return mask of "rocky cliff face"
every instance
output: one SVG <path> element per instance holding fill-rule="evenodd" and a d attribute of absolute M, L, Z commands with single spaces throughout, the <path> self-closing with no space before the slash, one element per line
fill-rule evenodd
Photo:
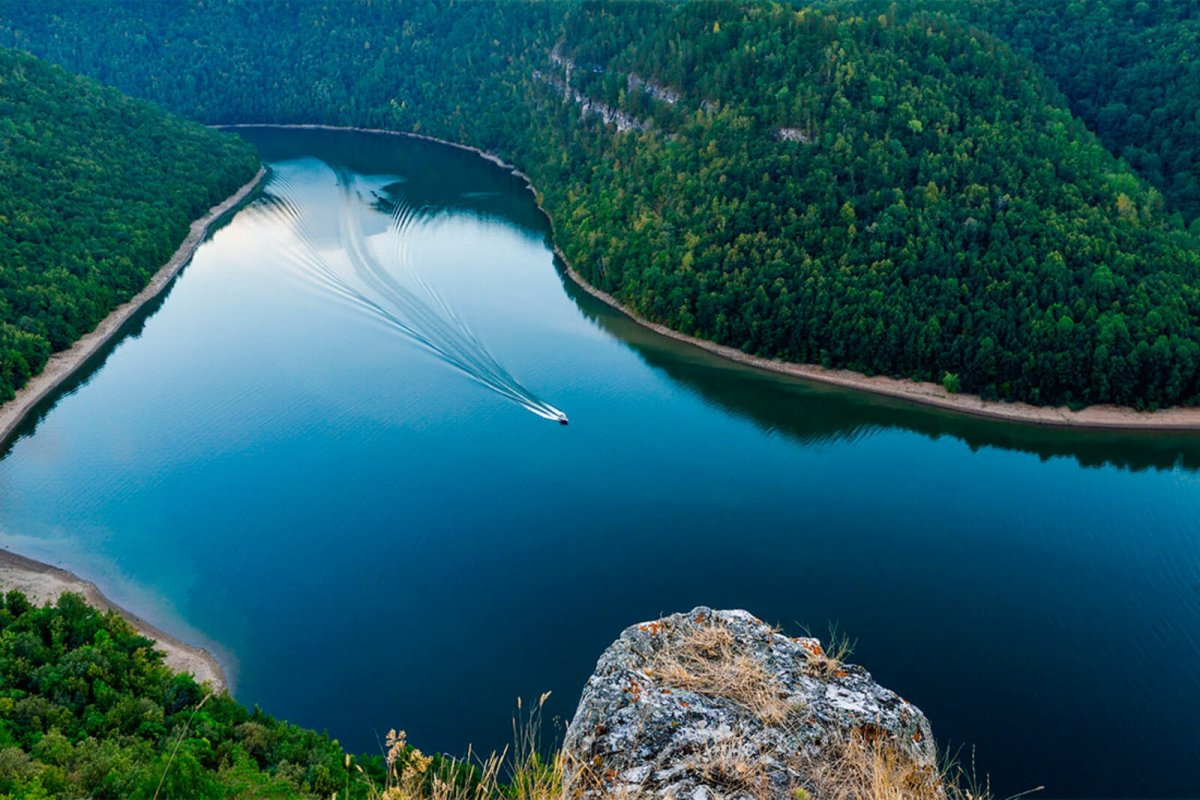
<path fill-rule="evenodd" d="M 855 797 L 943 798 L 931 728 L 923 713 L 891 691 L 878 685 L 863 668 L 842 663 L 812 638 L 790 638 L 745 611 L 699 609 L 630 627 L 604 653 L 586 687 L 564 744 L 566 798 L 653 797 L 701 800 L 720 798 L 820 798 L 826 800 Z"/>

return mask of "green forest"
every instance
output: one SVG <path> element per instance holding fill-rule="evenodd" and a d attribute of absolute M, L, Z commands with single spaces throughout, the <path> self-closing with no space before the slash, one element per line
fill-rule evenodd
<path fill-rule="evenodd" d="M 0 400 L 5 400 L 42 369 L 50 353 L 67 348 L 114 309 L 140 291 L 186 237 L 191 222 L 254 176 L 258 164 L 253 150 L 234 137 L 222 135 L 23 54 L 0 50 L 0 205 Z"/>
<path fill-rule="evenodd" d="M 1109 0 L 1105 2 L 1046 3 L 1035 0 L 1010 0 L 1006 2 L 940 0 L 932 7 L 953 13 L 1000 36 L 1019 53 L 1034 60 L 1065 95 L 1073 113 L 1088 125 L 1112 153 L 1117 154 L 1163 194 L 1171 211 L 1178 211 L 1196 234 L 1200 229 L 1200 106 L 1200 9 L 1190 0 Z"/>
<path fill-rule="evenodd" d="M 924 380 L 995 399 L 1078 406 L 1105 402 L 1144 408 L 1196 404 L 1200 397 L 1200 228 L 1197 222 L 1197 9 L 1181 2 L 1052 3 L 962 1 L 778 3 L 475 2 L 294 0 L 89 3 L 75 0 L 27 3 L 0 1 L 0 39 L 203 123 L 318 122 L 424 132 L 496 152 L 528 173 L 555 225 L 554 240 L 585 278 L 652 320 L 759 355 Z"/>
<path fill-rule="evenodd" d="M 17 590 L 0 595 L 0 800 L 38 800 L 78 798 L 97 800 L 252 800 L 393 800 L 420 797 L 467 800 L 543 800 L 561 795 L 561 771 L 539 753 L 540 703 L 514 719 L 515 743 L 504 755 L 464 760 L 426 754 L 407 743 L 404 732 L 389 731 L 375 755 L 353 756 L 327 735 L 279 721 L 257 708 L 247 709 L 229 696 L 163 665 L 163 653 L 114 611 L 100 612 L 76 594 L 63 594 L 55 603 L 37 607 Z"/>
<path fill-rule="evenodd" d="M 162 664 L 162 654 L 113 612 L 101 613 L 74 595 L 64 595 L 55 606 L 35 607 L 18 591 L 0 597 L 0 798 L 86 797 L 117 800 L 152 798 L 189 798 L 329 796 L 359 778 L 340 747 L 326 736 L 277 721 L 256 709 L 248 711 L 225 694 L 213 695 L 187 675 L 173 673 Z M 378 771 L 378 758 L 367 766 Z"/>
<path fill-rule="evenodd" d="M 648 319 L 758 355 L 928 381 L 987 399 L 1073 406 L 1113 403 L 1140 409 L 1200 405 L 1200 5 L 1182 0 L 882 0 L 629 2 L 429 0 L 0 0 L 0 400 L 6 400 L 47 362 L 141 289 L 183 239 L 191 222 L 254 176 L 259 158 L 242 139 L 204 126 L 262 122 L 355 125 L 429 134 L 496 153 L 529 175 L 565 258 L 588 280 Z M 167 669 L 151 643 L 115 614 L 98 612 L 71 594 L 44 608 L 12 592 L 0 597 L 0 798 L 376 797 L 388 765 L 383 756 L 351 757 L 329 736 L 286 724 Z M 478 772 L 434 757 L 446 780 L 483 783 Z M 515 780 L 487 796 L 520 796 Z"/>

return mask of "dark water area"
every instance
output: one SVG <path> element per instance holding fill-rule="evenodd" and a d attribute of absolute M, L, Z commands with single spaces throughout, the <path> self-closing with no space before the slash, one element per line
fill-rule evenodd
<path fill-rule="evenodd" d="M 387 728 L 403 728 L 421 748 L 456 753 L 504 746 L 517 700 L 552 690 L 550 713 L 568 719 L 598 655 L 627 625 L 698 605 L 744 608 L 795 633 L 825 634 L 831 622 L 858 641 L 852 660 L 926 711 L 941 742 L 970 755 L 1001 796 L 1045 784 L 1044 797 L 1200 797 L 1200 437 L 1047 430 L 976 420 L 748 370 L 644 330 L 571 285 L 554 265 L 546 224 L 520 180 L 470 153 L 424 142 L 343 132 L 243 130 L 274 171 L 263 195 L 210 237 L 168 294 L 26 426 L 0 463 L 0 544 L 76 571 L 149 619 L 224 653 L 233 666 L 237 696 L 287 720 L 328 731 L 352 749 L 374 751 Z M 569 427 L 547 418 L 550 407 L 570 415 Z"/>

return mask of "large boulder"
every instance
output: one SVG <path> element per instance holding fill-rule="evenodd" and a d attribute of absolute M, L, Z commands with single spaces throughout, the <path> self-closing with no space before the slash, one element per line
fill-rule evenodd
<path fill-rule="evenodd" d="M 812 637 L 791 638 L 745 611 L 715 611 L 704 607 L 630 627 L 603 654 L 585 688 L 564 743 L 566 798 L 653 797 L 699 800 L 722 798 L 827 798 L 873 797 L 942 798 L 944 793 L 938 772 L 936 750 L 928 721 L 920 710 L 874 681 L 864 668 L 843 663 Z"/>

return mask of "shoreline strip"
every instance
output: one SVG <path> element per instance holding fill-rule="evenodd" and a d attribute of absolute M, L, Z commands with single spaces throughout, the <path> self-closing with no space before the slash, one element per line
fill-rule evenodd
<path fill-rule="evenodd" d="M 159 295 L 190 260 L 214 223 L 237 206 L 259 185 L 267 172 L 261 166 L 255 177 L 222 202 L 212 207 L 205 216 L 192 222 L 188 234 L 171 257 L 151 278 L 147 285 L 130 299 L 110 312 L 93 330 L 83 335 L 69 348 L 51 355 L 42 371 L 31 379 L 12 398 L 0 407 L 0 447 L 6 446 L 16 430 L 38 403 L 53 392 L 117 334 L 124 324 L 145 304 Z"/>
<path fill-rule="evenodd" d="M 624 314 L 637 324 L 665 337 L 696 347 L 730 361 L 759 370 L 900 400 L 963 415 L 1010 423 L 1048 427 L 1119 431 L 1200 432 L 1200 408 L 1170 408 L 1152 412 L 1111 405 L 1093 405 L 1077 411 L 1064 407 L 1037 406 L 1022 402 L 987 401 L 974 394 L 951 394 L 938 384 L 883 376 L 870 376 L 852 371 L 754 356 L 729 346 L 687 335 L 641 317 L 623 305 L 616 298 L 592 285 L 573 269 L 555 245 L 555 251 L 563 261 L 568 276 L 584 291 Z"/>
<path fill-rule="evenodd" d="M 229 683 L 225 668 L 214 654 L 208 650 L 182 641 L 108 599 L 95 585 L 66 570 L 0 548 L 0 588 L 4 591 L 15 589 L 24 593 L 35 606 L 54 602 L 63 594 L 69 592 L 81 595 L 88 604 L 102 611 L 113 611 L 123 618 L 139 633 L 155 642 L 155 648 L 165 652 L 165 664 L 174 671 L 190 673 L 200 683 L 209 683 L 217 693 L 229 690 Z"/>
<path fill-rule="evenodd" d="M 730 346 L 691 336 L 643 318 L 612 295 L 591 284 L 575 270 L 556 243 L 551 240 L 551 247 L 564 266 L 567 277 L 584 291 L 618 311 L 636 323 L 658 334 L 698 348 L 730 361 L 759 370 L 904 401 L 957 414 L 1003 422 L 1035 426 L 1133 432 L 1183 432 L 1200 433 L 1200 407 L 1181 407 L 1152 411 L 1141 411 L 1116 405 L 1092 405 L 1076 411 L 1066 407 L 1038 406 L 1022 402 L 987 401 L 974 394 L 950 394 L 940 384 L 882 376 L 870 376 L 845 369 L 835 369 L 750 355 Z M 537 192 L 528 176 L 496 155 L 472 146 L 414 132 L 319 124 L 245 124 L 212 126 L 223 129 L 254 128 L 340 131 L 398 136 L 433 142 L 472 152 L 510 172 L 525 182 L 538 207 L 550 222 L 553 234 L 553 219 L 537 199 Z"/>

